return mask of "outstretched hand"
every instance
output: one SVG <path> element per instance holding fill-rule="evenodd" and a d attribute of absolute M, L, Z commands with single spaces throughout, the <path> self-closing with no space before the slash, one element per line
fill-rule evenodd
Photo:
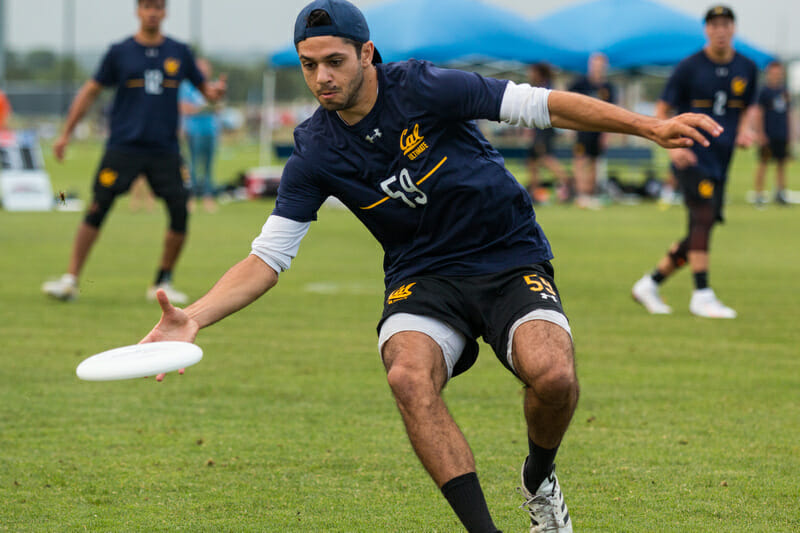
<path fill-rule="evenodd" d="M 156 326 L 139 342 L 142 343 L 166 341 L 173 341 L 194 342 L 199 329 L 198 324 L 181 309 L 173 306 L 170 302 L 166 294 L 163 290 L 159 289 L 156 293 L 156 297 L 162 311 L 162 315 L 160 320 Z M 163 373 L 156 376 L 156 381 L 162 381 L 165 375 Z M 179 372 L 183 375 L 183 368 Z"/>
<path fill-rule="evenodd" d="M 653 140 L 665 148 L 682 148 L 689 147 L 697 143 L 706 147 L 711 143 L 702 131 L 713 137 L 718 137 L 724 129 L 708 115 L 695 113 L 685 113 L 662 121 L 653 128 Z"/>

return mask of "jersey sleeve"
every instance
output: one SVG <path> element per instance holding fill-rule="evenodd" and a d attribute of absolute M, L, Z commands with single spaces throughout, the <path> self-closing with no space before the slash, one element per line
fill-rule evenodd
<path fill-rule="evenodd" d="M 99 84 L 107 87 L 117 85 L 119 82 L 119 73 L 116 61 L 116 47 L 112 46 L 107 51 L 103 57 L 98 68 L 93 77 L 94 80 Z"/>
<path fill-rule="evenodd" d="M 416 62 L 415 72 L 405 81 L 413 91 L 418 103 L 422 103 L 430 112 L 450 120 L 470 120 L 483 119 L 499 121 L 501 104 L 508 81 L 484 77 L 478 74 L 454 69 L 438 68 L 427 62 Z"/>
<path fill-rule="evenodd" d="M 188 45 L 185 45 L 185 49 L 187 70 L 184 77 L 190 81 L 193 85 L 199 89 L 206 80 L 204 76 L 197 66 L 194 55 Z"/>
<path fill-rule="evenodd" d="M 296 136 L 295 143 L 295 150 L 288 160 L 284 167 L 279 186 L 275 207 L 272 214 L 278 216 L 298 222 L 310 222 L 317 219 L 317 211 L 329 194 L 320 187 L 310 164 L 298 150 L 298 141 Z"/>
<path fill-rule="evenodd" d="M 757 99 L 759 95 L 758 78 L 758 69 L 755 63 L 751 62 L 751 75 L 752 83 L 748 87 L 745 92 L 744 99 L 747 107 L 754 105 L 758 103 Z"/>
<path fill-rule="evenodd" d="M 680 110 L 688 100 L 687 91 L 688 83 L 690 74 L 690 70 L 686 62 L 681 62 L 669 78 L 662 92 L 660 99 L 675 109 Z"/>

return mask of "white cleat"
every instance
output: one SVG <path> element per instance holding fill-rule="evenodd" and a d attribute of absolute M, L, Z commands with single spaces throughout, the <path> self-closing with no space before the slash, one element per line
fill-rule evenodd
<path fill-rule="evenodd" d="M 166 282 L 149 287 L 147 291 L 147 299 L 150 301 L 156 301 L 156 293 L 158 289 L 163 289 L 165 292 L 169 300 L 173 304 L 178 304 L 182 305 L 188 303 L 189 299 L 187 295 L 175 289 L 170 282 Z"/>
<path fill-rule="evenodd" d="M 689 308 L 691 313 L 697 316 L 708 318 L 715 318 L 732 319 L 737 317 L 736 311 L 731 308 L 724 305 L 716 296 L 712 288 L 697 290 L 693 292 Z"/>
<path fill-rule="evenodd" d="M 635 300 L 646 308 L 649 313 L 654 314 L 672 314 L 672 309 L 661 298 L 658 291 L 658 286 L 649 274 L 647 274 L 635 283 L 632 289 L 632 295 Z"/>
<path fill-rule="evenodd" d="M 526 500 L 520 507 L 524 509 L 529 513 L 531 522 L 530 533 L 572 533 L 573 529 L 568 510 L 555 473 L 555 466 L 551 473 L 540 485 L 534 495 L 525 487 L 524 474 L 527 457 L 522 470 L 520 492 Z"/>
<path fill-rule="evenodd" d="M 79 291 L 77 280 L 72 274 L 64 274 L 58 279 L 45 282 L 41 288 L 42 292 L 51 297 L 63 301 L 71 301 L 77 299 Z"/>

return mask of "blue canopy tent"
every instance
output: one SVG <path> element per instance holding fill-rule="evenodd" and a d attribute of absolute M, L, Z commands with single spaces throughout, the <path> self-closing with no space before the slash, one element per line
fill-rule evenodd
<path fill-rule="evenodd" d="M 396 0 L 365 9 L 364 14 L 370 27 L 371 37 L 385 62 L 399 61 L 411 58 L 428 60 L 438 64 L 454 62 L 480 62 L 492 60 L 508 60 L 528 63 L 546 61 L 556 66 L 572 65 L 583 60 L 581 54 L 546 37 L 539 36 L 526 20 L 517 13 L 499 8 L 479 0 Z M 300 65 L 294 46 L 290 45 L 270 56 L 270 64 L 275 67 Z"/>
<path fill-rule="evenodd" d="M 516 13 L 486 3 L 481 0 L 395 0 L 363 10 L 369 25 L 372 39 L 385 62 L 399 61 L 413 58 L 426 60 L 442 65 L 453 63 L 482 63 L 502 61 L 529 63 L 544 61 L 559 67 L 581 63 L 583 55 L 567 46 L 554 43 L 549 38 L 538 36 L 525 18 Z M 294 45 L 290 44 L 270 56 L 269 63 L 272 68 L 299 67 L 299 60 Z M 271 124 L 274 78 L 268 73 L 265 82 L 266 99 L 262 124 Z M 271 163 L 271 128 L 262 126 L 260 158 L 262 165 Z"/>
<path fill-rule="evenodd" d="M 562 66 L 568 70 L 585 71 L 589 55 L 594 52 L 603 52 L 608 56 L 610 67 L 616 69 L 632 69 L 651 66 L 669 66 L 677 64 L 680 60 L 703 47 L 705 43 L 702 20 L 652 0 L 591 0 L 562 9 L 535 20 L 532 26 L 537 35 L 544 37 L 554 44 L 561 44 L 580 51 L 583 57 L 577 62 Z M 736 49 L 756 62 L 762 68 L 773 58 L 770 54 L 736 37 L 734 44 Z"/>

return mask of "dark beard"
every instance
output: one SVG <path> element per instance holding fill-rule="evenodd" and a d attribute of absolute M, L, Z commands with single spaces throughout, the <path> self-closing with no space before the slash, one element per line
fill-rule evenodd
<path fill-rule="evenodd" d="M 327 111 L 339 111 L 346 110 L 354 106 L 358 99 L 359 94 L 364 82 L 364 70 L 360 69 L 358 76 L 353 79 L 347 88 L 349 94 L 345 102 L 338 104 L 326 104 L 320 101 L 320 103 Z"/>

